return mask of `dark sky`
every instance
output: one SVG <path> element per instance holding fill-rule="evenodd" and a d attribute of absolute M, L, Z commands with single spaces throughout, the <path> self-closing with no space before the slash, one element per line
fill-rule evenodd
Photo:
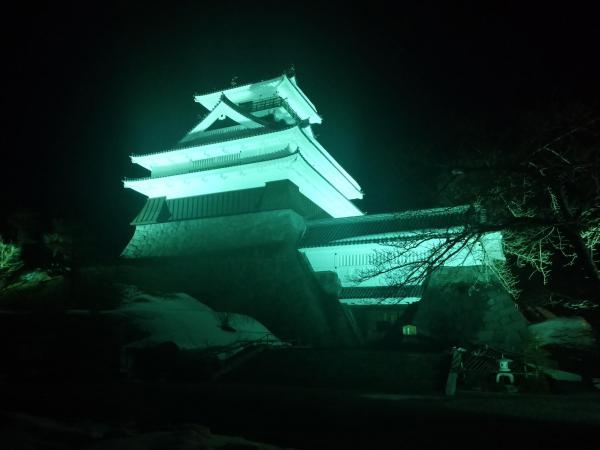
<path fill-rule="evenodd" d="M 512 6 L 490 7 L 420 2 L 420 7 L 372 2 L 328 2 L 326 6 L 308 2 L 156 2 L 106 2 L 91 6 L 25 6 L 5 8 L 2 31 L 4 89 L 2 93 L 2 215 L 21 209 L 40 211 L 46 216 L 71 217 L 89 224 L 91 235 L 102 236 L 111 251 L 119 252 L 133 230 L 128 225 L 143 203 L 143 196 L 122 188 L 121 178 L 144 173 L 129 163 L 129 154 L 158 151 L 173 144 L 194 125 L 204 110 L 192 101 L 193 94 L 226 87 L 234 75 L 242 83 L 274 77 L 294 63 L 299 83 L 325 120 L 317 132 L 322 143 L 361 185 L 367 196 L 360 206 L 371 213 L 432 205 L 425 188 L 430 182 L 426 158 L 452 152 L 456 141 L 455 122 L 489 123 L 498 129 L 511 126 L 509 119 L 526 109 L 562 95 L 595 105 L 599 99 L 598 22 L 593 11 L 568 2 L 553 8 L 549 2 L 524 8 L 518 1 Z M 423 164 L 406 171 L 406 160 L 418 158 L 423 153 Z"/>

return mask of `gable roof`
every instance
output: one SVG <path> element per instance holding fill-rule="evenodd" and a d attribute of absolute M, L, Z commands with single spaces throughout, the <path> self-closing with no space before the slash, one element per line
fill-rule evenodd
<path fill-rule="evenodd" d="M 193 139 L 196 134 L 208 131 L 210 127 L 225 119 L 229 119 L 234 125 L 240 125 L 246 129 L 263 128 L 267 126 L 266 122 L 259 118 L 240 108 L 223 94 L 222 94 L 218 103 L 194 128 L 187 133 L 180 143 Z"/>
<path fill-rule="evenodd" d="M 299 87 L 294 76 L 290 77 L 284 74 L 275 78 L 228 88 L 194 96 L 194 100 L 202 105 L 211 111 L 218 103 L 220 95 L 225 94 L 235 103 L 241 103 L 251 101 L 258 101 L 277 96 L 286 100 L 298 116 L 303 120 L 309 120 L 310 123 L 321 123 L 322 119 L 319 115 L 314 105 Z"/>

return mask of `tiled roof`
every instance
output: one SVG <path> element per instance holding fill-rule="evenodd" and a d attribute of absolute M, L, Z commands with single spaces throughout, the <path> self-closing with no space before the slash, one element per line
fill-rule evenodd
<path fill-rule="evenodd" d="M 306 232 L 299 244 L 300 248 L 338 245 L 360 241 L 375 241 L 377 236 L 404 231 L 433 230 L 443 230 L 459 226 L 467 225 L 478 221 L 478 210 L 471 206 L 464 206 L 381 214 L 331 219 L 325 219 L 308 222 Z M 343 242 L 339 240 L 351 240 Z"/>
<path fill-rule="evenodd" d="M 339 297 L 341 299 L 376 298 L 377 299 L 414 297 L 422 297 L 423 286 L 374 286 L 372 287 L 342 287 Z"/>
<path fill-rule="evenodd" d="M 291 128 L 296 125 L 291 125 L 279 128 L 271 127 L 246 129 L 232 132 L 227 132 L 227 128 L 222 129 L 224 132 L 220 134 L 212 134 L 208 136 L 203 136 L 176 144 L 171 150 L 177 150 L 202 145 L 206 145 L 220 142 L 224 142 L 234 140 L 281 131 L 285 129 Z"/>
<path fill-rule="evenodd" d="M 241 167 L 256 163 L 279 160 L 294 155 L 301 154 L 297 151 L 291 152 L 287 148 L 274 152 L 261 154 L 245 158 L 240 158 L 220 159 L 223 157 L 210 158 L 218 161 L 206 165 L 199 165 L 184 172 L 175 173 L 156 176 L 150 176 L 138 178 L 130 178 L 124 177 L 123 182 L 134 182 L 173 177 L 194 173 L 205 172 L 218 169 L 237 166 Z M 200 160 L 201 162 L 206 160 Z"/>
<path fill-rule="evenodd" d="M 133 157 L 141 157 L 168 153 L 175 150 L 183 150 L 181 149 L 196 147 L 200 145 L 206 145 L 240 139 L 266 134 L 274 133 L 293 128 L 298 125 L 293 124 L 277 128 L 273 127 L 265 128 L 246 129 L 234 132 L 226 132 L 227 128 L 221 133 L 212 133 L 208 136 L 203 137 L 180 143 L 173 147 L 167 150 L 142 154 L 134 154 Z"/>

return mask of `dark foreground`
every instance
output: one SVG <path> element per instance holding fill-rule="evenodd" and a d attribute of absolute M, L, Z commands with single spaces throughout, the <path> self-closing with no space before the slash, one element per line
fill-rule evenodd
<path fill-rule="evenodd" d="M 596 448 L 600 425 L 600 395 L 595 392 L 561 395 L 459 393 L 454 399 L 435 395 L 397 395 L 341 390 L 231 384 L 152 382 L 117 382 L 102 384 L 0 384 L 0 409 L 3 414 L 3 436 L 9 435 L 15 423 L 15 413 L 52 419 L 72 427 L 84 426 L 99 430 L 86 438 L 91 441 L 106 439 L 124 430 L 146 433 L 158 430 L 175 429 L 185 424 L 205 425 L 214 433 L 241 436 L 250 440 L 299 449 L 455 448 L 558 448 L 563 447 Z M 33 446 L 24 441 L 20 447 L 13 442 L 11 448 L 79 448 L 82 442 L 58 447 L 55 436 L 48 446 Z M 222 448 L 252 449 L 256 446 L 230 445 Z"/>

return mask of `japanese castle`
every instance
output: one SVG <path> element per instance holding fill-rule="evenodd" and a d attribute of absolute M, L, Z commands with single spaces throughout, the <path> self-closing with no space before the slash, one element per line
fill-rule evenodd
<path fill-rule="evenodd" d="M 356 328 L 356 320 L 362 311 L 371 311 L 380 319 L 420 300 L 423 293 L 423 283 L 402 283 L 408 263 L 378 274 L 374 266 L 377 256 L 398 247 L 393 243 L 431 236 L 400 256 L 403 262 L 415 261 L 432 250 L 441 234 L 459 230 L 470 221 L 480 220 L 479 212 L 471 207 L 462 207 L 367 215 L 358 206 L 364 194 L 359 184 L 318 141 L 312 129 L 323 122 L 315 106 L 298 85 L 295 76 L 285 74 L 275 78 L 195 96 L 195 101 L 209 112 L 174 146 L 158 152 L 132 155 L 130 160 L 151 172 L 146 178 L 124 179 L 124 186 L 147 197 L 146 203 L 134 219 L 135 233 L 121 255 L 126 259 L 141 261 L 153 261 L 162 268 L 169 266 L 165 261 L 186 261 L 186 283 L 197 285 L 196 294 L 223 300 L 229 307 L 255 314 L 269 326 L 274 326 L 266 311 L 303 302 L 310 295 L 329 300 L 311 300 L 302 315 L 326 305 L 324 317 L 333 309 Z M 472 246 L 468 246 L 445 263 L 449 266 L 480 266 L 489 258 L 503 259 L 500 235 L 490 234 Z"/>

